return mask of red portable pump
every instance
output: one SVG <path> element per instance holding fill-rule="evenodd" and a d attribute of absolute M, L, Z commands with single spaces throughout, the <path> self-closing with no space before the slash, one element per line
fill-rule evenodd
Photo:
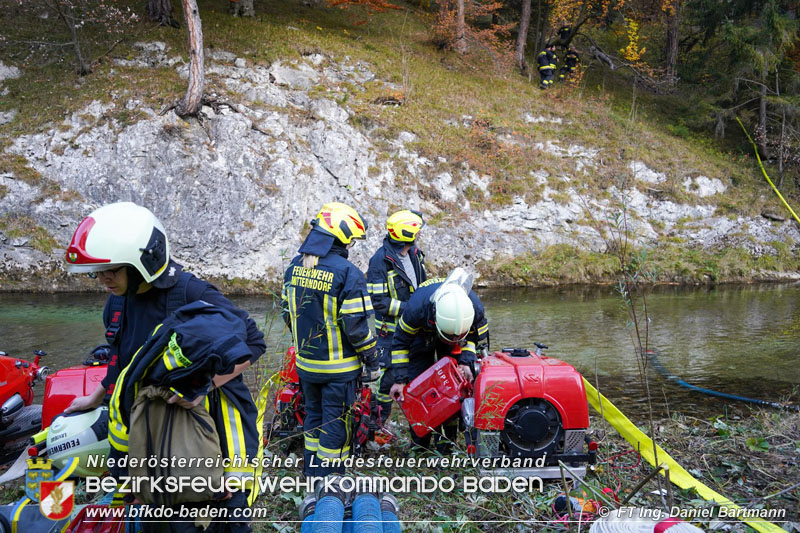
<path fill-rule="evenodd" d="M 477 455 L 484 457 L 511 456 L 509 457 L 541 459 L 545 467 L 536 473 L 541 477 L 560 477 L 559 460 L 569 465 L 581 476 L 585 471 L 585 463 L 594 463 L 596 444 L 587 441 L 586 432 L 589 426 L 588 407 L 582 377 L 572 366 L 560 360 L 542 355 L 541 350 L 548 347 L 538 343 L 534 354 L 525 349 L 503 349 L 479 360 L 480 370 L 474 384 L 473 396 L 462 404 L 462 413 Z"/>
<path fill-rule="evenodd" d="M 40 366 L 40 359 L 47 354 L 38 349 L 35 353 L 35 360 L 31 362 L 8 356 L 4 352 L 0 352 L 0 417 L 0 463 L 13 459 L 24 446 L 29 436 L 40 430 L 42 408 L 38 405 L 32 405 L 34 394 L 33 388 L 36 382 L 44 380 L 49 372 L 49 368 L 45 366 Z"/>
<path fill-rule="evenodd" d="M 454 360 L 448 357 L 443 358 L 409 384 L 404 391 L 403 410 L 417 436 L 423 436 L 460 411 L 465 425 L 468 450 L 480 457 L 503 457 L 527 459 L 538 467 L 515 469 L 516 474 L 544 477 L 561 477 L 558 460 L 564 461 L 579 475 L 585 475 L 585 463 L 594 463 L 596 444 L 587 442 L 586 433 L 589 423 L 588 406 L 581 376 L 572 366 L 562 361 L 541 355 L 541 350 L 547 346 L 536 343 L 536 352 L 515 348 L 506 349 L 481 358 L 478 363 L 477 376 L 471 388 L 462 377 Z"/>

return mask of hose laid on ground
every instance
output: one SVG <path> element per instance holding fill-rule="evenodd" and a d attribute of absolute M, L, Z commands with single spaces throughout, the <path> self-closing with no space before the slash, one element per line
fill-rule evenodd
<path fill-rule="evenodd" d="M 787 405 L 776 402 L 769 401 L 720 392 L 692 385 L 667 371 L 660 363 L 656 351 L 647 351 L 648 358 L 658 372 L 665 378 L 687 389 L 716 397 L 755 404 L 761 406 L 779 409 L 793 410 L 800 412 L 800 405 Z"/>
<path fill-rule="evenodd" d="M 786 533 L 778 526 L 760 518 L 748 516 L 747 510 L 740 507 L 729 499 L 713 490 L 696 479 L 659 446 L 655 444 L 655 452 L 653 441 L 633 424 L 627 417 L 583 377 L 587 399 L 590 405 L 608 421 L 618 432 L 625 439 L 653 466 L 666 464 L 669 468 L 671 482 L 682 489 L 694 489 L 705 501 L 712 501 L 725 508 L 730 518 L 737 518 L 761 533 Z"/>
<path fill-rule="evenodd" d="M 760 157 L 757 146 L 738 117 L 736 117 L 737 122 L 739 123 L 748 139 L 754 147 L 755 154 L 760 168 L 765 178 L 781 201 L 789 211 L 797 222 L 800 224 L 800 219 L 784 198 L 767 174 Z"/>

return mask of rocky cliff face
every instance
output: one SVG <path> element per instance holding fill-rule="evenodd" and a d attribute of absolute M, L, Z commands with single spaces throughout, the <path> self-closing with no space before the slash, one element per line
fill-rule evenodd
<path fill-rule="evenodd" d="M 560 242 L 601 252 L 606 246 L 590 220 L 608 220 L 621 200 L 629 207 L 634 241 L 651 245 L 662 234 L 674 235 L 693 247 L 744 246 L 756 254 L 770 253 L 770 241 L 796 242 L 800 235 L 793 223 L 716 216 L 713 205 L 704 205 L 704 200 L 727 189 L 724 177 L 686 176 L 681 185 L 697 199 L 695 204 L 677 204 L 648 193 L 667 177 L 637 161 L 628 162 L 634 178 L 626 188 L 612 187 L 603 198 L 581 198 L 569 184 L 601 157 L 600 149 L 547 142 L 530 148 L 574 161 L 575 175 L 553 176 L 541 171 L 535 177 L 544 190 L 540 200 L 531 206 L 520 196 L 501 209 L 489 211 L 475 205 L 475 191 L 487 197 L 491 176 L 481 175 L 463 166 L 447 166 L 445 160 L 431 161 L 408 148 L 416 136 L 408 131 L 378 148 L 367 132 L 353 124 L 352 111 L 336 102 L 338 94 L 314 89 L 344 81 L 357 88 L 376 80 L 368 64 L 311 55 L 299 61 L 260 67 L 226 52 L 209 51 L 206 70 L 236 96 L 203 108 L 202 120 L 185 121 L 170 113 L 160 116 L 156 110 L 118 93 L 108 105 L 95 102 L 45 132 L 14 139 L 7 152 L 22 157 L 45 179 L 31 184 L 10 172 L 0 174 L 0 216 L 26 217 L 51 234 L 58 246 L 49 254 L 32 248 L 30 238 L 0 232 L 0 287 L 49 290 L 70 289 L 77 283 L 62 272 L 61 257 L 79 220 L 97 206 L 116 201 L 133 201 L 151 208 L 166 224 L 175 257 L 199 275 L 273 285 L 300 243 L 307 223 L 325 202 L 336 200 L 351 204 L 364 214 L 372 227 L 367 243 L 356 246 L 351 257 L 362 269 L 383 237 L 384 220 L 391 211 L 404 207 L 422 210 L 430 220 L 448 206 L 459 205 L 462 211 L 455 224 L 430 224 L 423 232 L 423 246 L 432 265 L 446 266 L 511 257 Z M 164 43 L 142 43 L 140 58 L 120 61 L 124 66 L 170 66 L 185 75 L 186 66 L 169 55 Z M 141 117 L 129 125 L 114 118 L 122 109 Z M 560 194 L 550 187 L 558 180 L 567 182 L 567 200 Z M 63 194 L 46 195 L 42 183 L 56 183 Z M 562 119 L 522 115 L 531 124 Z M 0 72 L 15 72 L 4 65 Z M 397 179 L 400 173 L 413 179 Z"/>

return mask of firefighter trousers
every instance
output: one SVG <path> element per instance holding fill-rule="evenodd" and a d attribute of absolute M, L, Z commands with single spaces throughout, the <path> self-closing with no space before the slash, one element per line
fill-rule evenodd
<path fill-rule="evenodd" d="M 335 382 L 319 383 L 301 379 L 300 382 L 304 399 L 305 416 L 304 423 L 304 463 L 303 472 L 305 476 L 325 476 L 333 473 L 344 474 L 344 466 L 331 461 L 337 459 L 344 459 L 349 456 L 351 440 L 352 406 L 355 400 L 356 379 L 345 382 Z"/>
<path fill-rule="evenodd" d="M 541 78 L 540 88 L 547 88 L 554 83 L 554 69 L 550 68 L 539 69 L 539 71 Z"/>

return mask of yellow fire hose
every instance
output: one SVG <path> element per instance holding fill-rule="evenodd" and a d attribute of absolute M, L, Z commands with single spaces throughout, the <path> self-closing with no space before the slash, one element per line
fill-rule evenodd
<path fill-rule="evenodd" d="M 660 446 L 656 445 L 657 457 L 654 453 L 653 441 L 633 424 L 627 417 L 606 398 L 601 394 L 584 378 L 583 380 L 589 404 L 609 422 L 640 454 L 646 460 L 653 466 L 664 464 L 668 465 L 670 474 L 670 481 L 682 489 L 694 489 L 705 501 L 712 501 L 729 510 L 729 516 L 738 518 L 757 531 L 764 533 L 785 533 L 783 529 L 774 524 L 759 518 L 747 517 L 743 509 L 724 496 L 716 492 L 696 479 L 664 451 Z"/>
<path fill-rule="evenodd" d="M 765 178 L 781 201 L 789 211 L 797 222 L 800 224 L 800 218 L 789 205 L 768 176 L 759 155 L 757 146 L 745 128 L 740 119 L 736 117 L 737 122 L 738 122 L 748 139 L 754 147 L 754 151 L 760 168 Z"/>

